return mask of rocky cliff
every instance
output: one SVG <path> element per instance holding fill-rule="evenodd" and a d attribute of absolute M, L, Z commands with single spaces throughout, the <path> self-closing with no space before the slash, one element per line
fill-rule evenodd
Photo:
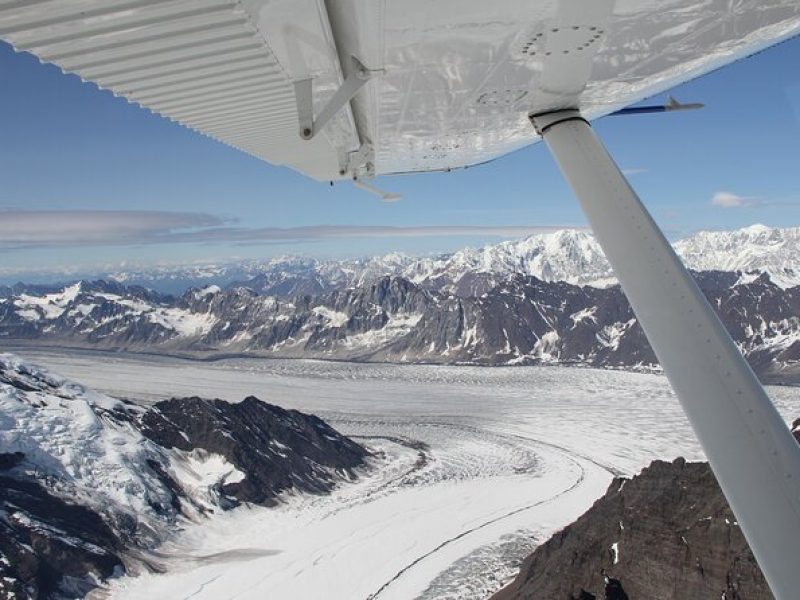
<path fill-rule="evenodd" d="M 619 580 L 630 600 L 719 600 L 769 600 L 773 597 L 734 517 L 707 463 L 691 463 L 678 459 L 671 463 L 656 461 L 632 479 L 616 478 L 594 506 L 576 521 L 556 534 L 526 559 L 516 579 L 491 600 L 560 600 L 605 598 L 603 572 Z"/>

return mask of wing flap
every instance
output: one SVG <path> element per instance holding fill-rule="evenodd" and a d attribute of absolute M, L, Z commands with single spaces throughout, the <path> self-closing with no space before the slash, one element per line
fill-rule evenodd
<path fill-rule="evenodd" d="M 330 131 L 310 142 L 300 140 L 292 82 L 293 76 L 279 63 L 259 24 L 258 7 L 233 0 L 35 0 L 28 2 L 0 2 L 0 36 L 19 50 L 27 50 L 47 61 L 183 125 L 277 165 L 287 165 L 319 180 L 338 179 L 344 154 L 359 147 L 351 117 L 344 115 Z M 325 85 L 319 87 L 315 103 L 323 103 L 342 78 L 336 67 L 338 58 L 326 47 L 319 54 L 328 54 L 327 72 L 318 68 L 317 75 L 328 77 Z M 321 27 L 319 5 L 298 2 L 293 9 L 294 17 Z M 311 26 L 311 35 L 323 36 Z"/>

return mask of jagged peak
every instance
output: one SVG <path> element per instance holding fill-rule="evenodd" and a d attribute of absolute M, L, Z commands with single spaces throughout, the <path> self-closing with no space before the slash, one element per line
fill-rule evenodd
<path fill-rule="evenodd" d="M 769 273 L 771 280 L 780 287 L 791 287 L 800 283 L 800 271 L 796 268 L 800 261 L 800 227 L 782 228 L 774 228 L 759 223 L 731 231 L 702 231 L 675 243 L 676 250 L 692 269 L 699 270 L 715 270 Z"/>

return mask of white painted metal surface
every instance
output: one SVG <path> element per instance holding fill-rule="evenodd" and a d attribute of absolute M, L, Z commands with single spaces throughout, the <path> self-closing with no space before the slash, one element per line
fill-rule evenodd
<path fill-rule="evenodd" d="M 614 162 L 577 111 L 561 111 L 533 119 L 579 201 L 689 419 L 724 492 L 775 596 L 783 600 L 796 599 L 800 580 L 800 448 L 708 302 Z"/>
<path fill-rule="evenodd" d="M 577 107 L 589 118 L 601 116 L 800 32 L 800 5 L 794 0 L 593 0 L 239 0 L 0 0 L 0 38 L 128 99 L 272 163 L 287 165 L 319 180 L 337 179 L 350 154 L 365 145 L 369 151 L 356 170 L 371 162 L 376 174 L 456 168 L 489 160 L 537 140 L 526 115 L 556 108 Z M 314 111 L 317 116 L 342 83 L 354 55 L 370 70 L 383 70 L 311 141 L 300 140 L 293 82 L 312 77 Z"/>

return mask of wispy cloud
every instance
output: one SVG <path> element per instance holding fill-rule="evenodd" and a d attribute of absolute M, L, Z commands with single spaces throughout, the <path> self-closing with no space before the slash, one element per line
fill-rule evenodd
<path fill-rule="evenodd" d="M 725 191 L 718 191 L 711 197 L 711 205 L 723 208 L 736 208 L 749 207 L 755 205 L 756 201 L 754 198 L 744 197 Z"/>
<path fill-rule="evenodd" d="M 631 176 L 639 174 L 648 172 L 650 170 L 646 168 L 623 168 L 621 170 L 623 174 L 627 176 Z"/>
<path fill-rule="evenodd" d="M 364 226 L 316 225 L 312 226 L 285 228 L 243 228 L 225 227 L 194 232 L 180 233 L 170 236 L 173 242 L 233 243 L 240 244 L 279 243 L 297 241 L 311 241 L 327 239 L 365 238 L 377 238 L 394 237 L 399 238 L 457 236 L 489 236 L 513 238 L 563 229 L 557 226 L 463 226 L 459 225 L 427 226 Z"/>
<path fill-rule="evenodd" d="M 286 243 L 291 242 L 354 238 L 473 236 L 514 238 L 572 227 L 528 225 L 488 226 L 443 225 L 437 226 L 366 226 L 320 225 L 285 228 L 272 227 L 252 228 L 236 226 L 230 220 L 204 213 L 144 211 L 33 211 L 7 210 L 0 212 L 0 250 L 14 250 L 41 247 L 80 246 L 116 246 L 152 244 L 228 244 L 241 245 Z"/>
<path fill-rule="evenodd" d="M 714 194 L 710 200 L 711 205 L 723 208 L 747 208 L 770 209 L 797 209 L 800 205 L 800 200 L 792 198 L 784 199 L 765 199 L 754 197 L 744 197 L 725 191 L 719 191 Z"/>
<path fill-rule="evenodd" d="M 201 213 L 154 211 L 108 211 L 98 210 L 76 211 L 46 211 L 4 210 L 0 213 L 0 248 L 22 248 L 47 246 L 96 245 L 121 245 L 147 243 L 156 243 L 179 232 L 186 233 L 200 229 L 226 225 L 229 221 L 219 217 Z"/>

